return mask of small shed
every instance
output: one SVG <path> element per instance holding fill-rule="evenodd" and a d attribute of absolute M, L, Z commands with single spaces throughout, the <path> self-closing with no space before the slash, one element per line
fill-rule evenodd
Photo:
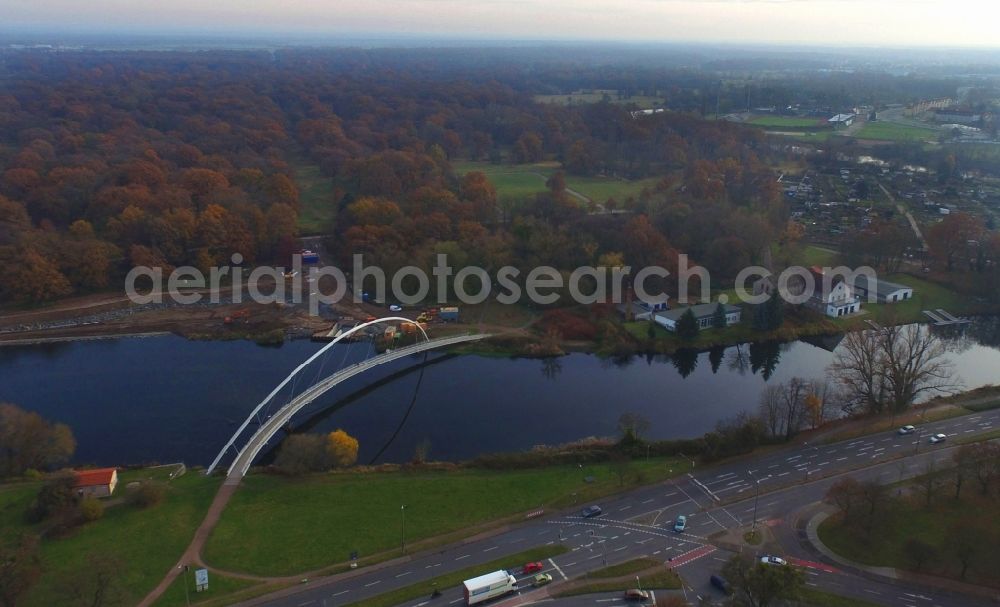
<path fill-rule="evenodd" d="M 84 496 L 101 497 L 109 497 L 113 494 L 118 482 L 117 470 L 114 468 L 102 468 L 98 469 L 75 471 L 75 478 L 74 489 L 78 495 Z"/>

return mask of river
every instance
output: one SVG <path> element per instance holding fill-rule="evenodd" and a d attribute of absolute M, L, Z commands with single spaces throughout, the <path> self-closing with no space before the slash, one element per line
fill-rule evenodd
<path fill-rule="evenodd" d="M 326 432 L 340 427 L 360 439 L 360 461 L 407 461 L 422 443 L 433 459 L 461 460 L 483 453 L 522 450 L 540 444 L 557 444 L 587 437 L 613 435 L 622 412 L 637 412 L 649 420 L 651 438 L 694 437 L 712 429 L 719 420 L 756 407 L 759 394 L 767 382 L 822 376 L 834 353 L 806 342 L 746 345 L 702 353 L 610 360 L 582 353 L 547 360 L 429 354 L 391 363 L 337 387 L 294 419 L 299 428 Z M 247 341 L 211 342 L 169 337 L 114 339 L 0 348 L 0 402 L 12 402 L 70 426 L 78 442 L 75 463 L 114 465 L 182 461 L 190 465 L 207 464 L 257 402 L 321 344 L 293 340 L 279 347 L 263 347 Z M 1000 381 L 1000 319 L 992 316 L 962 328 L 939 329 L 952 347 L 948 353 L 967 389 Z M 323 368 L 311 366 L 303 375 L 298 391 L 329 368 L 365 355 L 367 344 L 333 347 Z"/>

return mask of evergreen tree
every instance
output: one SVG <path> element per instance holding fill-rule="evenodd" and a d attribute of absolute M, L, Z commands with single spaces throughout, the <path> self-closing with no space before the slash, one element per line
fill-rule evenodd
<path fill-rule="evenodd" d="M 699 324 L 690 306 L 679 319 L 676 324 L 676 334 L 684 341 L 692 341 L 698 336 L 699 330 Z"/>
<path fill-rule="evenodd" d="M 776 288 L 766 304 L 768 309 L 766 314 L 768 330 L 775 330 L 781 327 L 783 323 L 783 302 Z"/>
<path fill-rule="evenodd" d="M 727 328 L 727 321 L 725 309 L 723 304 L 720 301 L 717 305 L 713 315 L 712 323 L 714 328 Z"/>

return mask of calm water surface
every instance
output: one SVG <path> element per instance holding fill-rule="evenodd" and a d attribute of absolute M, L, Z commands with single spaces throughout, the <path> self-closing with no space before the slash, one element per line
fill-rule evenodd
<path fill-rule="evenodd" d="M 816 344 L 796 343 L 735 346 L 714 352 L 611 361 L 582 353 L 549 360 L 449 356 L 438 353 L 397 361 L 341 385 L 295 417 L 295 425 L 311 431 L 344 429 L 361 440 L 360 461 L 407 461 L 420 443 L 429 445 L 431 458 L 464 459 L 486 452 L 509 451 L 615 433 L 618 418 L 625 410 L 640 413 L 651 421 L 650 435 L 657 438 L 691 437 L 712 429 L 718 420 L 756 407 L 758 395 L 766 383 L 822 375 L 834 354 Z M 0 401 L 13 402 L 71 426 L 78 441 L 77 462 L 103 465 L 177 461 L 206 465 L 256 403 L 302 361 L 321 346 L 307 341 L 291 341 L 280 347 L 261 347 L 249 342 L 198 342 L 176 337 L 156 337 L 0 348 Z M 967 388 L 1000 382 L 1000 318 L 987 318 L 963 329 L 951 328 L 944 334 L 953 348 L 949 354 Z M 295 388 L 299 391 L 331 368 L 366 355 L 367 344 L 332 348 L 326 363 L 308 368 Z"/>

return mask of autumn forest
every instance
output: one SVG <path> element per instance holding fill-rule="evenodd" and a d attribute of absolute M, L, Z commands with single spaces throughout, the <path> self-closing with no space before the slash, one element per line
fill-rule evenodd
<path fill-rule="evenodd" d="M 333 185 L 330 197 L 321 202 L 335 219 L 321 231 L 330 237 L 330 250 L 345 258 L 356 252 L 389 271 L 411 262 L 430 266 L 436 253 L 449 253 L 456 264 L 533 266 L 541 262 L 563 268 L 612 260 L 638 266 L 656 264 L 672 267 L 680 250 L 724 277 L 759 259 L 767 244 L 786 235 L 787 216 L 770 164 L 775 158 L 761 131 L 676 111 L 633 117 L 627 105 L 606 103 L 570 107 L 538 104 L 508 69 L 501 82 L 484 66 L 451 65 L 431 57 L 425 62 L 364 61 L 361 54 L 348 61 L 333 51 L 287 51 L 271 53 L 25 52 L 4 56 L 0 101 L 0 297 L 7 302 L 36 302 L 114 288 L 132 265 L 208 267 L 228 263 L 237 252 L 250 264 L 287 262 L 298 246 L 300 202 L 296 174 L 304 166 L 316 166 Z M 452 164 L 460 160 L 502 163 L 559 162 L 560 169 L 540 193 L 519 200 L 501 199 L 483 172 L 456 173 Z M 600 176 L 620 180 L 655 178 L 655 186 L 595 209 L 567 192 L 564 175 Z"/>

